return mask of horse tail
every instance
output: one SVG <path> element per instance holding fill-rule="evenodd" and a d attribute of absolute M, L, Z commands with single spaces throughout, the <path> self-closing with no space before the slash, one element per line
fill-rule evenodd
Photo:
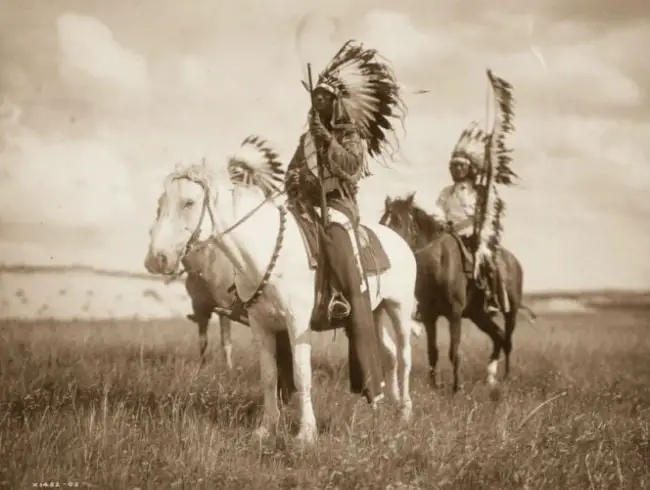
<path fill-rule="evenodd" d="M 528 315 L 528 322 L 532 325 L 536 324 L 537 315 L 530 307 L 522 303 L 520 306 L 520 309 L 526 311 Z"/>

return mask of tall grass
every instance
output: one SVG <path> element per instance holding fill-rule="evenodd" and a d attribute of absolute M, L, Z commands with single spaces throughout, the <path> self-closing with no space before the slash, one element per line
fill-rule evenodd
<path fill-rule="evenodd" d="M 427 366 L 424 339 L 414 340 L 413 398 L 415 419 L 408 427 L 399 424 L 391 406 L 384 406 L 374 416 L 364 403 L 348 393 L 344 335 L 314 334 L 314 402 L 321 435 L 316 446 L 303 451 L 291 444 L 298 417 L 294 402 L 285 408 L 277 435 L 260 444 L 249 435 L 259 420 L 261 407 L 258 366 L 249 331 L 243 327 L 235 333 L 235 371 L 226 373 L 212 341 L 212 359 L 200 370 L 195 326 L 187 321 L 137 323 L 3 324 L 0 357 L 0 487 L 25 489 L 44 482 L 72 483 L 94 488 L 235 488 L 412 488 L 497 489 L 516 488 L 642 488 L 650 486 L 650 322 L 646 312 L 611 312 L 541 318 L 534 328 L 522 321 L 516 332 L 512 378 L 505 383 L 500 402 L 490 402 L 484 380 L 490 341 L 469 323 L 465 325 L 461 352 L 465 392 L 453 397 L 448 389 L 432 392 L 426 381 Z M 440 371 L 450 381 L 449 362 L 441 354 Z M 440 347 L 444 354 L 447 336 L 442 333 Z M 439 330 L 447 331 L 443 320 Z"/>

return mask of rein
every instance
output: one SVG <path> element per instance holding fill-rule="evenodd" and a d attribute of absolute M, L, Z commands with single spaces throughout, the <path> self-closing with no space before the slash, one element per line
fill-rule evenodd
<path fill-rule="evenodd" d="M 415 222 L 413 217 L 409 212 L 408 227 L 408 232 L 410 236 L 417 236 L 419 233 L 419 228 Z M 427 243 L 421 247 L 417 249 L 413 250 L 414 255 L 417 255 L 429 249 L 441 236 L 436 236 Z M 384 224 L 386 226 L 384 223 L 390 221 L 387 219 L 380 220 L 380 224 Z"/>
<path fill-rule="evenodd" d="M 287 218 L 287 208 L 281 204 L 278 208 L 280 215 L 280 226 L 272 255 L 260 282 L 250 298 L 244 301 L 239 297 L 235 287 L 234 292 L 235 299 L 230 308 L 215 307 L 212 311 L 230 318 L 235 321 L 247 323 L 245 319 L 246 311 L 258 301 L 265 288 L 268 284 L 280 254 L 286 230 Z M 188 176 L 183 176 L 202 186 L 204 193 L 204 198 L 200 217 L 197 225 L 186 245 L 180 261 L 193 249 L 197 242 L 201 231 L 201 227 L 207 210 L 212 222 L 213 231 L 208 239 L 219 240 L 242 224 L 255 214 L 263 205 L 277 197 L 283 195 L 285 191 L 278 191 L 265 197 L 261 202 L 230 226 L 218 234 L 214 233 L 215 219 L 209 206 L 210 193 L 207 185 L 203 182 Z M 182 276 L 187 270 L 182 270 L 167 277 L 166 284 Z M 235 197 L 233 192 L 233 202 Z"/>

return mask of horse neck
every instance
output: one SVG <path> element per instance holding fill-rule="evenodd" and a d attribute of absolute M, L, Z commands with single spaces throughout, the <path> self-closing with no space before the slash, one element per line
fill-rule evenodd
<path fill-rule="evenodd" d="M 417 248 L 428 245 L 431 242 L 439 238 L 443 235 L 444 231 L 438 224 L 422 210 L 413 210 L 413 219 L 417 229 L 415 233 L 414 241 Z"/>
<path fill-rule="evenodd" d="M 255 265 L 258 260 L 255 251 L 251 250 L 253 244 L 260 242 L 260 232 L 268 228 L 270 223 L 274 223 L 278 218 L 278 211 L 271 201 L 264 202 L 264 196 L 254 188 L 238 187 L 233 189 L 223 186 L 217 189 L 216 201 L 214 205 L 215 213 L 215 225 L 213 231 L 217 245 L 240 273 L 245 274 L 251 273 L 258 274 L 250 268 L 259 268 Z"/>

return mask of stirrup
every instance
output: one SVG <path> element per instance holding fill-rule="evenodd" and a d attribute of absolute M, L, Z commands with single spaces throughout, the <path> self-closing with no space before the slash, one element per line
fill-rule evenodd
<path fill-rule="evenodd" d="M 500 310 L 499 309 L 498 307 L 492 304 L 488 304 L 486 307 L 486 310 L 489 315 L 494 315 L 498 314 Z"/>
<path fill-rule="evenodd" d="M 351 306 L 344 296 L 339 292 L 335 292 L 331 297 L 328 306 L 328 318 L 336 320 L 341 320 L 346 318 L 350 315 L 351 311 Z"/>

